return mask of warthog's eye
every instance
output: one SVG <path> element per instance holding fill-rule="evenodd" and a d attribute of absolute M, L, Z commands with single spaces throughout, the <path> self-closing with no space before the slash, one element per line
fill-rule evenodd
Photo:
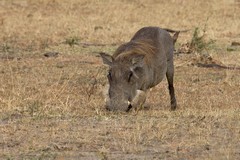
<path fill-rule="evenodd" d="M 109 71 L 107 76 L 109 80 L 112 80 L 111 72 Z"/>
<path fill-rule="evenodd" d="M 129 83 L 133 75 L 133 72 L 130 72 L 128 76 L 128 81 Z"/>

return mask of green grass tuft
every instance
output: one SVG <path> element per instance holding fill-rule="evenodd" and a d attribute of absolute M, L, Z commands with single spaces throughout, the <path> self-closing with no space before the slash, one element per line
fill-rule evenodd
<path fill-rule="evenodd" d="M 202 54 L 204 51 L 212 49 L 215 43 L 215 40 L 209 39 L 211 40 L 207 40 L 206 35 L 207 37 L 206 32 L 206 26 L 201 32 L 200 28 L 196 27 L 194 30 L 194 31 L 191 41 L 190 46 L 190 50 L 194 52 L 196 52 L 200 54 Z M 202 31 L 202 35 L 201 33 Z"/>

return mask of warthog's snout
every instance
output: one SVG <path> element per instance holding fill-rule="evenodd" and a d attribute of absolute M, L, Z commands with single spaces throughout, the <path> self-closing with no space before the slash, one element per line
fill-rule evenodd
<path fill-rule="evenodd" d="M 131 104 L 127 102 L 128 103 L 120 104 L 122 105 L 111 103 L 106 104 L 106 109 L 110 111 L 127 111 L 125 112 L 129 111 L 130 108 L 132 108 Z"/>
<path fill-rule="evenodd" d="M 121 101 L 120 103 L 118 99 L 116 99 L 112 101 L 109 96 L 108 89 L 109 89 L 109 85 L 106 85 L 104 89 L 103 88 L 103 93 L 106 106 L 106 109 L 110 111 L 120 110 L 123 111 L 128 111 L 132 108 L 137 108 L 142 106 L 145 102 L 146 98 L 146 94 L 145 92 L 141 90 L 137 90 L 136 96 L 134 97 L 132 101 L 127 100 L 122 103 Z"/>
<path fill-rule="evenodd" d="M 120 110 L 121 111 L 127 111 L 131 108 L 130 103 L 128 100 L 125 100 L 121 97 L 123 96 L 116 96 L 110 99 L 109 94 L 109 85 L 107 84 L 103 90 L 104 100 L 106 105 L 106 109 L 110 111 Z"/>

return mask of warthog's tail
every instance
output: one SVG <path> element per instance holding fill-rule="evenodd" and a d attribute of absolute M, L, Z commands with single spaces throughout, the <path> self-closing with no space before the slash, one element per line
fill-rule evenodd
<path fill-rule="evenodd" d="M 181 32 L 185 32 L 189 31 L 189 29 L 187 30 L 183 30 L 179 31 L 178 29 L 178 31 L 166 28 L 162 28 L 168 32 L 173 33 L 174 33 L 173 38 L 172 36 L 173 40 L 173 41 L 174 46 L 178 38 L 179 33 Z"/>
<path fill-rule="evenodd" d="M 173 44 L 175 45 L 176 42 L 178 38 L 179 32 L 180 34 L 180 31 L 176 31 L 178 32 L 175 32 L 172 38 L 173 38 Z"/>
<path fill-rule="evenodd" d="M 186 32 L 190 31 L 190 29 L 184 30 L 174 30 L 166 28 L 163 28 L 163 30 L 165 30 L 171 33 L 180 32 Z"/>

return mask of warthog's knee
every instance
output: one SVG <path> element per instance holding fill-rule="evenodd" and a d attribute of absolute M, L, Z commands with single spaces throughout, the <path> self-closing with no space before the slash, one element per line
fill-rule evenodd
<path fill-rule="evenodd" d="M 146 93 L 145 92 L 141 90 L 137 90 L 137 93 L 133 100 L 131 102 L 131 106 L 134 108 L 140 107 L 145 103 L 146 99 Z"/>

